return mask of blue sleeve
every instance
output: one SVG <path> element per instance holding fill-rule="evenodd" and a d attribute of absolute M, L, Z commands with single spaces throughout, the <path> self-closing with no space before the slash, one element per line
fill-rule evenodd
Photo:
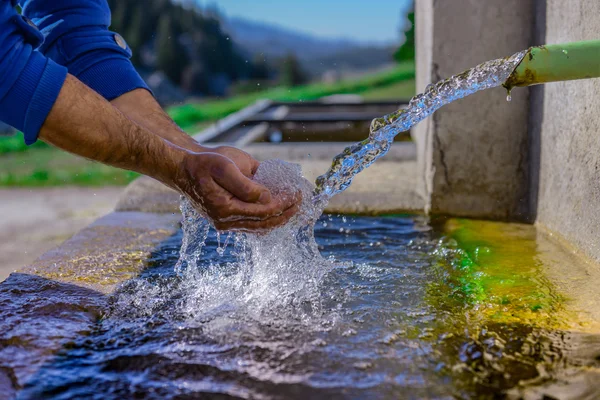
<path fill-rule="evenodd" d="M 40 130 L 57 98 L 67 75 L 67 69 L 50 60 L 34 49 L 42 42 L 43 37 L 34 25 L 28 20 L 17 13 L 14 8 L 16 1 L 0 0 L 0 120 L 23 132 L 27 145 L 36 141 Z"/>
<path fill-rule="evenodd" d="M 24 14 L 36 24 L 44 36 L 44 42 L 40 49 L 45 55 L 57 63 L 66 67 L 70 73 L 108 100 L 112 100 L 123 94 L 138 88 L 149 89 L 130 62 L 131 51 L 122 37 L 118 34 L 108 30 L 112 18 L 106 0 L 20 0 Z"/>

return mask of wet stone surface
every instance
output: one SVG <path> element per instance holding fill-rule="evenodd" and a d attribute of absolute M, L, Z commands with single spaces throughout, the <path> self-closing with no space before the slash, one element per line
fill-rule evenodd
<path fill-rule="evenodd" d="M 600 342 L 596 335 L 572 332 L 578 320 L 562 307 L 563 299 L 552 282 L 544 277 L 545 265 L 538 263 L 533 228 L 498 224 L 476 226 L 460 221 L 430 223 L 419 217 L 405 216 L 369 218 L 323 216 L 316 225 L 315 236 L 321 252 L 330 267 L 319 286 L 317 303 L 275 302 L 276 307 L 245 306 L 241 296 L 273 300 L 250 282 L 237 283 L 236 246 L 224 246 L 225 238 L 209 234 L 195 280 L 174 272 L 182 237 L 180 233 L 163 240 L 137 278 L 128 280 L 110 296 L 44 278 L 14 275 L 0 290 L 2 340 L 0 344 L 1 384 L 8 381 L 23 399 L 63 399 L 72 398 L 111 399 L 134 398 L 349 398 L 542 398 L 546 395 L 586 394 L 594 398 Z M 30 364 L 35 355 L 23 356 L 31 346 L 48 355 L 40 362 Z M 523 246 L 520 256 L 503 260 L 502 254 Z M 515 280 L 493 279 L 492 272 L 503 270 Z M 43 339 L 39 332 L 55 332 Z M 252 287 L 251 291 L 235 291 L 241 287 Z M 505 238 L 494 245 L 493 237 Z M 44 313 L 56 315 L 49 320 Z"/>
<path fill-rule="evenodd" d="M 98 321 L 105 311 L 108 303 L 108 294 L 113 292 L 117 284 L 138 275 L 147 265 L 145 261 L 159 244 L 177 230 L 179 216 L 136 213 L 114 213 L 102 218 L 67 241 L 61 246 L 47 253 L 31 265 L 12 275 L 0 284 L 0 389 L 1 399 L 10 398 L 30 380 L 42 366 L 54 359 L 57 353 L 73 345 L 74 341 L 94 330 Z"/>

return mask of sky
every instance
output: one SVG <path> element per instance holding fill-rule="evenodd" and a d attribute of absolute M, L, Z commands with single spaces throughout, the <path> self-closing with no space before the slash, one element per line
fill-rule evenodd
<path fill-rule="evenodd" d="M 364 42 L 387 43 L 396 42 L 400 39 L 399 28 L 401 17 L 401 12 L 409 6 L 411 0 L 195 0 L 201 6 L 215 4 L 226 16 L 235 17 L 241 17 L 256 21 L 266 22 L 323 37 L 332 38 L 348 38 Z"/>

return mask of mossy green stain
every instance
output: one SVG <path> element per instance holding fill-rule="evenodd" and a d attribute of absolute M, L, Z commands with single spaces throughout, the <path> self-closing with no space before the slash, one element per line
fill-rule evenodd
<path fill-rule="evenodd" d="M 438 281 L 431 284 L 429 300 L 437 307 L 457 313 L 471 312 L 479 319 L 486 319 L 501 322 L 517 322 L 546 327 L 557 326 L 559 322 L 562 308 L 561 298 L 549 280 L 544 277 L 543 268 L 537 256 L 535 228 L 523 225 L 461 219 L 450 219 L 445 224 L 446 239 L 440 241 L 440 246 L 437 252 L 436 268 Z M 453 242 L 457 243 L 457 248 L 453 249 L 443 244 Z"/>

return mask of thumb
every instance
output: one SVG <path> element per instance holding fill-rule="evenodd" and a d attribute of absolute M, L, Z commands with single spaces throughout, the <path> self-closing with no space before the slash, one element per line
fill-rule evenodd
<path fill-rule="evenodd" d="M 255 182 L 244 175 L 234 163 L 229 160 L 221 166 L 219 173 L 213 175 L 214 181 L 237 198 L 248 203 L 259 203 L 266 204 L 270 203 L 272 198 L 269 190 L 264 186 Z"/>

